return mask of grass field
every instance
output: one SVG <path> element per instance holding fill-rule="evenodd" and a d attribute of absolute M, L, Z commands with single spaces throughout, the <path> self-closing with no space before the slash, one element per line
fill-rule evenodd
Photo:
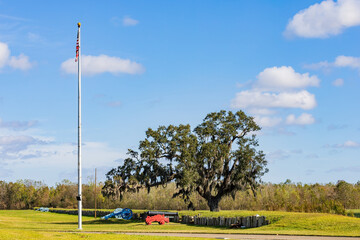
<path fill-rule="evenodd" d="M 222 211 L 218 213 L 214 213 L 207 211 L 183 211 L 179 214 L 194 215 L 199 214 L 202 216 L 244 216 L 257 214 L 266 216 L 272 223 L 269 225 L 258 228 L 244 229 L 230 229 L 222 227 L 213 227 L 188 225 L 173 223 L 162 225 L 155 224 L 147 226 L 142 222 L 127 221 L 114 219 L 106 221 L 89 217 L 83 217 L 83 231 L 92 233 L 80 233 L 77 230 L 77 216 L 73 215 L 50 213 L 44 213 L 31 210 L 2 210 L 0 213 L 0 239 L 111 239 L 153 239 L 148 236 L 131 236 L 115 234 L 121 232 L 183 232 L 206 233 L 271 234 L 304 235 L 350 236 L 360 236 L 360 219 L 358 218 L 329 214 L 307 213 L 298 213 L 262 211 Z M 157 239 L 182 239 L 170 237 L 156 237 Z"/>

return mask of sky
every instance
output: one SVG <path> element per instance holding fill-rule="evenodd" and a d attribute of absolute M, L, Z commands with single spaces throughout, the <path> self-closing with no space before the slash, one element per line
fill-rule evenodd
<path fill-rule="evenodd" d="M 288 180 L 304 183 L 336 183 L 339 179 L 354 183 L 360 180 L 360 126 L 358 109 L 360 82 L 360 0 L 246 1 L 225 0 L 123 1 L 50 1 L 0 0 L 0 180 L 11 181 L 26 179 L 41 181 L 52 186 L 66 179 L 77 182 L 77 73 L 75 59 L 77 22 L 81 22 L 82 100 L 83 182 L 93 181 L 94 169 L 98 168 L 98 178 L 104 182 L 106 172 L 122 163 L 128 149 L 137 149 L 139 141 L 144 140 L 146 129 L 171 124 L 190 124 L 193 128 L 202 122 L 208 113 L 222 110 L 235 111 L 242 110 L 255 119 L 262 129 L 258 134 L 259 148 L 265 152 L 268 163 L 269 172 L 261 179 L 265 182 L 279 183 Z"/>

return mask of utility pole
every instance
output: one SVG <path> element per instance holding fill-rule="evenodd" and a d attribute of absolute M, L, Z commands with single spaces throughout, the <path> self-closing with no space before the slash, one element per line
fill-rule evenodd
<path fill-rule="evenodd" d="M 97 203 L 97 195 L 96 191 L 97 185 L 97 180 L 96 182 L 97 178 L 96 179 L 97 175 L 97 170 L 95 167 L 95 178 L 94 193 L 94 197 L 95 211 L 94 217 L 96 218 Z"/>

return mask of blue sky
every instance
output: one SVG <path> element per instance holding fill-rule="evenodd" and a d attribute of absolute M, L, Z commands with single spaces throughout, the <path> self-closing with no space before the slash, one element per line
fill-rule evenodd
<path fill-rule="evenodd" d="M 129 147 L 135 149 L 148 127 L 155 128 L 161 125 L 188 123 L 195 127 L 208 113 L 222 109 L 236 111 L 240 109 L 253 116 L 262 128 L 258 136 L 261 148 L 267 155 L 269 172 L 262 179 L 267 182 L 282 182 L 289 178 L 295 182 L 312 183 L 317 182 L 324 183 L 344 180 L 355 183 L 359 180 L 360 127 L 358 105 L 360 98 L 359 92 L 360 51 L 358 40 L 360 36 L 360 0 L 293 1 L 110 1 L 103 3 L 92 1 L 0 1 L 0 180 L 12 181 L 23 179 L 39 180 L 51 185 L 64 179 L 77 180 L 77 78 L 74 67 L 77 22 L 81 22 L 83 74 L 82 85 L 83 143 L 83 170 L 85 182 L 93 177 L 96 166 L 103 181 L 105 172 L 120 164 Z"/>

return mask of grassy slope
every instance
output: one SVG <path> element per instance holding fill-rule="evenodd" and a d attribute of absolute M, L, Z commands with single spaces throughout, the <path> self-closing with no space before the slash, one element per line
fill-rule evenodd
<path fill-rule="evenodd" d="M 100 240 L 166 240 L 183 240 L 198 239 L 196 238 L 162 237 L 152 236 L 142 236 L 132 235 L 132 236 L 121 234 L 113 234 L 111 231 L 104 234 L 84 233 L 77 232 L 77 216 L 65 215 L 66 214 L 42 213 L 29 210 L 24 211 L 0 210 L 0 240 L 9 240 L 13 239 L 20 240 L 47 240 L 51 239 L 62 240 L 75 240 L 79 239 Z M 93 222 L 93 218 L 84 217 L 84 231 L 91 231 L 91 225 L 97 225 L 97 221 Z M 100 229 L 109 225 L 102 222 L 99 227 Z"/>
<path fill-rule="evenodd" d="M 360 219 L 351 217 L 327 214 L 303 213 L 274 212 L 268 211 L 222 211 L 218 213 L 212 213 L 208 211 L 184 211 L 179 214 L 209 216 L 244 216 L 257 214 L 267 216 L 272 222 L 272 224 L 258 228 L 246 229 L 230 229 L 219 227 L 196 226 L 179 224 L 172 223 L 161 226 L 156 224 L 147 226 L 142 222 L 134 222 L 114 219 L 106 221 L 92 218 L 93 217 L 83 217 L 83 230 L 91 232 L 178 232 L 195 232 L 212 233 L 277 234 L 308 235 L 356 236 L 360 236 Z M 30 210 L 24 211 L 0 211 L 0 239 L 18 239 L 17 237 L 3 238 L 7 234 L 13 235 L 18 233 L 27 236 L 23 239 L 76 239 L 80 236 L 90 239 L 112 239 L 113 234 L 100 235 L 94 234 L 83 234 L 77 235 L 74 233 L 57 233 L 60 231 L 71 231 L 76 232 L 77 224 L 77 216 L 71 215 L 51 213 L 43 213 Z M 117 239 L 127 239 L 129 236 L 122 236 L 116 235 Z M 132 239 L 142 239 L 140 235 L 139 238 L 132 236 Z M 32 234 L 42 236 L 37 236 L 31 237 Z"/>

